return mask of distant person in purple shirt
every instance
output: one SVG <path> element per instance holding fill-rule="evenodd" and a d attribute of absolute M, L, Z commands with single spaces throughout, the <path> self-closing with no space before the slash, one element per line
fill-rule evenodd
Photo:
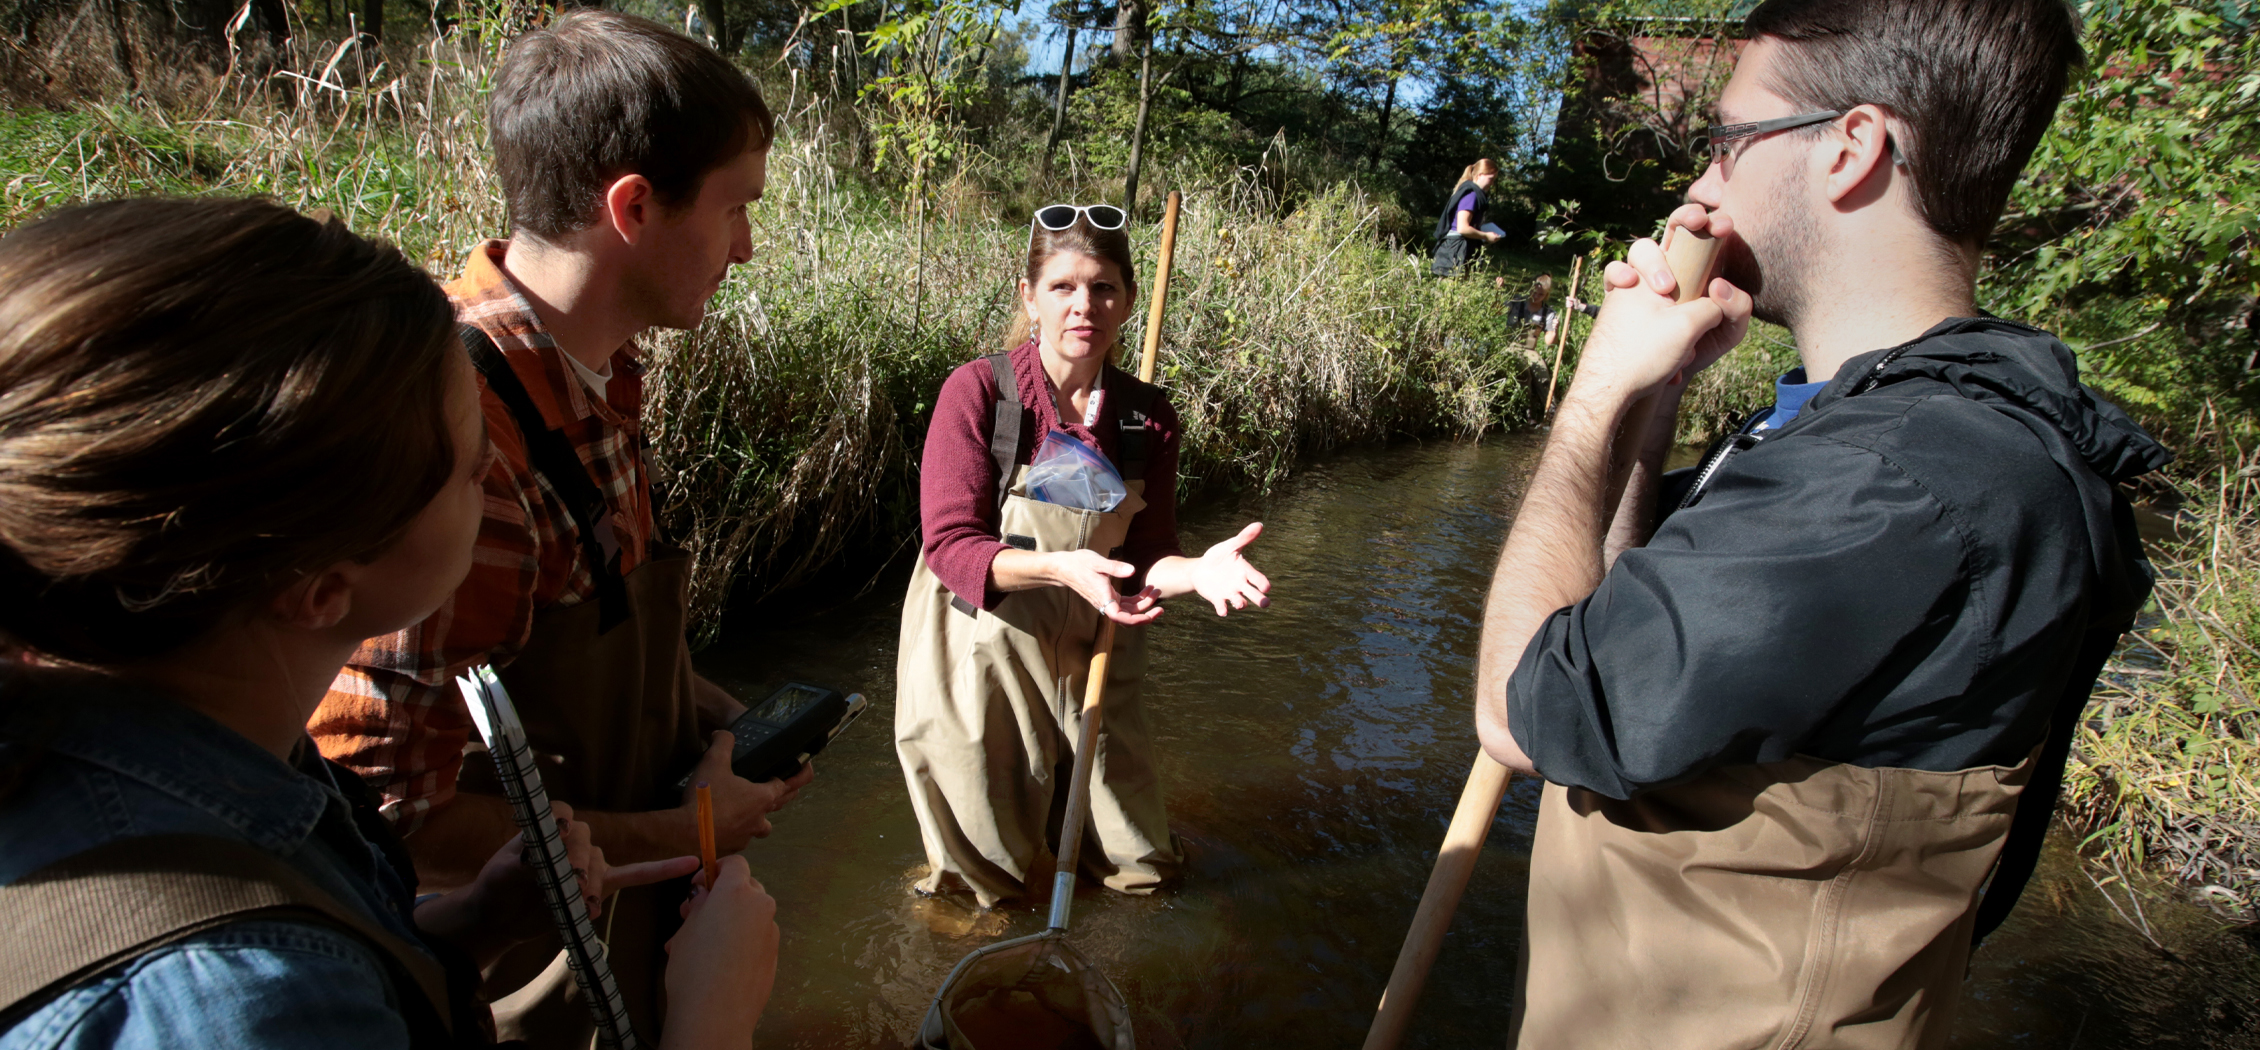
<path fill-rule="evenodd" d="M 1445 208 L 1439 217 L 1434 234 L 1436 241 L 1432 262 L 1432 275 L 1443 277 L 1459 272 L 1475 254 L 1474 242 L 1496 244 L 1503 238 L 1498 234 L 1485 231 L 1488 189 L 1494 184 L 1500 172 L 1499 166 L 1489 158 L 1480 158 L 1465 168 L 1458 183 L 1448 197 Z"/>

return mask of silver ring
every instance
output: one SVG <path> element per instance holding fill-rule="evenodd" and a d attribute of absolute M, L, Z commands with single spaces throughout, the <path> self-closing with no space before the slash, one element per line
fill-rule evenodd
<path fill-rule="evenodd" d="M 1109 599 L 1101 608 L 1102 613 L 1111 613 L 1115 611 L 1119 608 L 1119 602 L 1115 599 Z"/>

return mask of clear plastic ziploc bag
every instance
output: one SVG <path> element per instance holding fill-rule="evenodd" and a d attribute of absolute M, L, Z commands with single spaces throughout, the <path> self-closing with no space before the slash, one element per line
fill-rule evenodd
<path fill-rule="evenodd" d="M 1025 479 L 1026 490 L 1030 498 L 1076 509 L 1111 512 L 1127 496 L 1127 488 L 1119 473 L 1103 454 L 1064 431 L 1052 430 L 1045 435 Z"/>

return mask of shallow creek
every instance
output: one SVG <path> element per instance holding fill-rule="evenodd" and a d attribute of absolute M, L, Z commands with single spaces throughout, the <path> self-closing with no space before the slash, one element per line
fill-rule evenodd
<path fill-rule="evenodd" d="M 1267 497 L 1211 498 L 1183 514 L 1185 543 L 1195 550 L 1258 518 L 1268 530 L 1252 553 L 1274 582 L 1273 608 L 1219 620 L 1197 601 L 1177 601 L 1153 631 L 1154 665 L 1147 693 L 1175 826 L 1190 854 L 1186 878 L 1174 893 L 1129 899 L 1085 885 L 1076 902 L 1072 940 L 1120 986 L 1136 1013 L 1141 1048 L 1356 1047 L 1361 1041 L 1477 746 L 1468 705 L 1482 594 L 1539 439 L 1517 434 L 1476 443 L 1404 444 L 1357 450 L 1322 460 Z M 874 707 L 819 763 L 819 780 L 746 855 L 781 907 L 783 969 L 756 1043 L 763 1048 L 905 1047 L 948 969 L 974 947 L 1041 929 L 1042 915 L 1027 909 L 981 914 L 957 903 L 918 900 L 908 888 L 925 863 L 892 746 L 893 668 L 904 566 L 857 599 L 814 611 L 788 599 L 742 613 L 698 660 L 701 669 L 750 700 L 793 678 L 865 692 Z M 2159 886 L 2107 903 L 2065 841 L 2056 842 L 2016 915 L 1975 960 L 1953 1047 L 2260 1046 L 2260 938 L 2236 933 Z M 1422 1002 L 1409 1047 L 1495 1047 L 1505 1045 L 1538 784 L 1514 782 Z"/>

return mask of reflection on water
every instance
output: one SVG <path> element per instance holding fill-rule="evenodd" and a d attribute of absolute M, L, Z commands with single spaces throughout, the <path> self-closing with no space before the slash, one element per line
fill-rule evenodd
<path fill-rule="evenodd" d="M 1486 440 L 1360 450 L 1320 463 L 1268 498 L 1210 500 L 1184 514 L 1185 543 L 1198 550 L 1255 517 L 1267 522 L 1255 559 L 1275 583 L 1272 609 L 1218 620 L 1198 601 L 1178 601 L 1152 633 L 1155 659 L 1147 694 L 1174 823 L 1190 854 L 1183 886 L 1156 898 L 1127 898 L 1084 887 L 1071 937 L 1130 999 L 1143 1049 L 1358 1046 L 1477 747 L 1468 702 L 1480 607 L 1495 555 L 1537 448 L 1534 435 Z M 764 1048 L 905 1047 L 948 969 L 975 947 L 1042 928 L 1034 910 L 982 915 L 954 902 L 918 900 L 908 888 L 925 863 L 891 741 L 892 677 L 902 573 L 859 600 L 815 615 L 773 606 L 740 618 L 698 664 L 744 696 L 797 678 L 865 691 L 875 710 L 821 759 L 819 781 L 746 856 L 782 907 L 783 969 L 757 1043 Z M 1955 1047 L 2260 1046 L 2260 952 L 2197 909 L 2158 898 L 2141 902 L 2161 950 L 2112 911 L 2059 842 L 2016 916 L 1977 959 Z M 1517 779 L 1436 966 L 1408 1046 L 1501 1047 L 1511 1003 L 1537 784 Z"/>

